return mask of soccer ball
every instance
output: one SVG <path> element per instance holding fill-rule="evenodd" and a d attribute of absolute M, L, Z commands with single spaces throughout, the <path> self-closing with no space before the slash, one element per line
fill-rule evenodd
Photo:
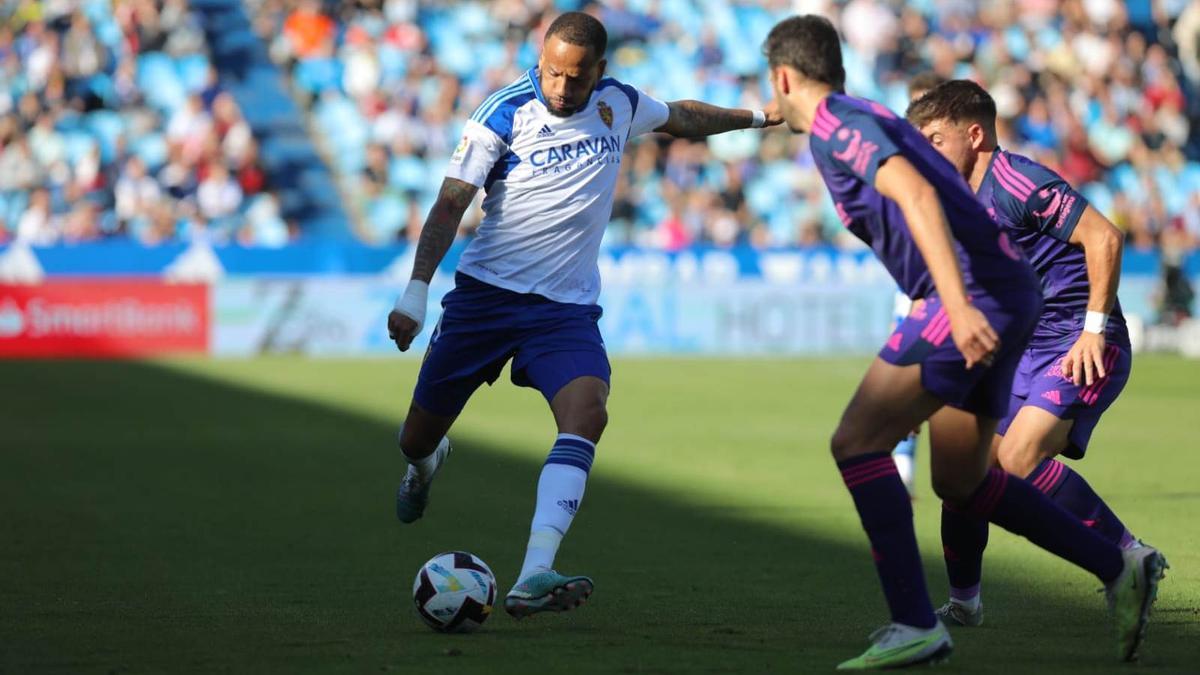
<path fill-rule="evenodd" d="M 491 570 L 481 559 L 467 552 L 454 551 L 437 554 L 421 567 L 414 582 L 413 597 L 417 611 L 426 624 L 437 632 L 471 632 L 478 628 L 490 615 L 496 594 L 496 580 Z"/>

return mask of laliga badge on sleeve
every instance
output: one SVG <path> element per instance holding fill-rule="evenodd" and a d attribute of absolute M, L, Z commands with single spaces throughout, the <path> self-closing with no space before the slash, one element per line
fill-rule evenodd
<path fill-rule="evenodd" d="M 461 164 L 466 154 L 469 144 L 468 138 L 464 135 L 455 149 L 451 157 L 451 162 L 457 164 Z"/>

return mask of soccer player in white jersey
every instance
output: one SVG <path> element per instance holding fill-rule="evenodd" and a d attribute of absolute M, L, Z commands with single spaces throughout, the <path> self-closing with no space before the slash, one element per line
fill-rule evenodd
<path fill-rule="evenodd" d="M 524 564 L 504 606 L 516 619 L 542 611 L 566 611 L 581 604 L 594 589 L 589 577 L 562 575 L 552 569 L 556 552 L 579 507 L 597 444 L 606 425 L 610 368 L 597 323 L 600 317 L 598 251 L 610 215 L 622 151 L 631 136 L 657 131 L 686 138 L 780 123 L 774 112 L 727 109 L 689 100 L 665 103 L 604 75 L 607 34 L 600 21 L 584 13 L 570 12 L 559 16 L 547 30 L 538 65 L 484 101 L 468 122 L 419 239 L 411 281 L 388 318 L 389 335 L 403 352 L 424 324 L 429 280 L 454 238 L 463 213 L 481 187 L 485 192 L 483 221 L 458 264 L 455 287 L 445 298 L 399 439 L 409 467 L 397 494 L 397 517 L 408 524 L 424 515 L 432 479 L 451 449 L 446 434 L 474 391 L 484 382 L 493 383 L 510 358 L 513 384 L 537 388 L 550 404 L 558 434 L 541 472 Z"/>

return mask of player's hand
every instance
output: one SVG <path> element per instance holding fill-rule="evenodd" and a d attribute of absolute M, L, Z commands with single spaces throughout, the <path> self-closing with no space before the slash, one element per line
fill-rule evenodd
<path fill-rule="evenodd" d="M 416 335 L 418 331 L 418 324 L 414 319 L 398 311 L 393 310 L 389 313 L 388 320 L 388 330 L 389 338 L 394 341 L 400 351 L 407 351 Z"/>
<path fill-rule="evenodd" d="M 955 344 L 965 358 L 967 369 L 971 369 L 977 364 L 982 363 L 986 366 L 990 366 L 1000 345 L 999 337 L 983 313 L 976 308 L 968 305 L 950 316 L 951 334 Z"/>
<path fill-rule="evenodd" d="M 766 117 L 764 127 L 769 127 L 781 124 L 784 120 L 780 113 L 777 102 L 776 100 L 772 100 L 762 109 Z"/>
<path fill-rule="evenodd" d="M 1064 377 L 1071 379 L 1076 386 L 1084 384 L 1090 386 L 1107 375 L 1103 362 L 1106 341 L 1104 335 L 1084 331 L 1062 360 L 1062 372 Z"/>

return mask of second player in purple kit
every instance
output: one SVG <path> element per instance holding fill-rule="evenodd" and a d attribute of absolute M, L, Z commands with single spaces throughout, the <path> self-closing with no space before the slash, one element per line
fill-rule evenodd
<path fill-rule="evenodd" d="M 1060 176 L 1029 158 L 1006 151 L 997 145 L 995 102 L 977 83 L 956 79 L 933 88 L 910 105 L 907 117 L 959 171 L 991 214 L 1030 259 L 1043 284 L 1044 306 L 1032 339 L 1019 364 L 1007 412 L 999 424 L 992 448 L 999 464 L 1008 472 L 1025 478 L 1099 534 L 1127 549 L 1140 544 L 1084 479 L 1054 457 L 1060 454 L 1073 459 L 1083 458 L 1096 423 L 1127 383 L 1132 359 L 1128 333 L 1116 294 L 1121 256 L 1121 234 Z M 987 540 L 986 526 L 948 510 L 943 516 L 943 533 L 952 599 L 938 611 L 946 620 L 963 625 L 979 625 L 983 618 L 979 592 L 982 556 Z"/>
<path fill-rule="evenodd" d="M 1009 236 L 998 227 L 953 168 L 913 127 L 877 103 L 845 96 L 840 39 L 829 20 L 811 15 L 787 19 L 773 27 L 765 46 L 775 100 L 787 126 L 795 133 L 811 133 L 811 152 L 845 226 L 873 250 L 907 296 L 925 300 L 923 314 L 906 318 L 873 362 L 848 405 L 831 441 L 831 450 L 870 541 L 876 568 L 890 612 L 890 622 L 874 633 L 867 652 L 838 666 L 844 670 L 891 668 L 945 658 L 953 648 L 950 636 L 934 611 L 926 591 L 908 495 L 890 455 L 891 448 L 921 421 L 930 420 L 931 472 L 935 491 L 947 507 L 973 520 L 993 522 L 1090 571 L 1105 584 L 1116 617 L 1119 655 L 1131 659 L 1142 638 L 1159 573 L 1157 552 L 1150 548 L 1127 552 L 1079 522 L 1030 483 L 987 465 L 997 421 L 1006 414 L 1013 375 L 1041 310 L 1041 289 L 1032 268 Z"/>

